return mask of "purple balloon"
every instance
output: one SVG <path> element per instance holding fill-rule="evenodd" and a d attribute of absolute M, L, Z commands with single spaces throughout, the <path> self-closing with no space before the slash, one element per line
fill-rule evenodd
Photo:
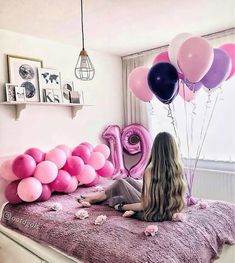
<path fill-rule="evenodd" d="M 201 81 L 194 83 L 191 82 L 186 79 L 184 81 L 186 85 L 191 91 L 195 92 L 199 90 L 203 85 Z"/>
<path fill-rule="evenodd" d="M 21 180 L 17 180 L 19 181 L 10 182 L 12 183 L 8 184 L 5 190 L 5 196 L 9 203 L 14 204 L 18 204 L 22 202 L 22 201 L 18 195 L 17 190 L 18 185 Z"/>
<path fill-rule="evenodd" d="M 231 60 L 229 56 L 226 53 L 226 52 L 221 49 L 217 48 L 214 48 L 214 59 L 211 67 L 207 73 L 202 79 L 201 81 L 205 87 L 209 88 L 210 89 L 214 88 L 221 84 L 227 78 L 230 73 L 232 64 L 231 65 Z"/>

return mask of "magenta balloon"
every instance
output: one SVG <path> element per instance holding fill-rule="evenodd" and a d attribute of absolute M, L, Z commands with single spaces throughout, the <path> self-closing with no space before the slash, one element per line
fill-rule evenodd
<path fill-rule="evenodd" d="M 32 148 L 28 149 L 26 152 L 25 150 L 25 154 L 26 154 L 30 155 L 35 161 L 37 165 L 39 163 L 43 161 L 44 161 L 45 157 L 45 153 L 39 149 L 37 148 Z"/>
<path fill-rule="evenodd" d="M 5 197 L 9 203 L 14 204 L 18 204 L 22 202 L 22 201 L 18 195 L 17 190 L 18 185 L 20 181 L 20 180 L 12 182 L 6 186 L 5 191 Z"/>
<path fill-rule="evenodd" d="M 119 179 L 127 177 L 128 173 L 127 169 L 125 167 L 123 159 L 123 148 L 121 142 L 121 131 L 119 126 L 115 125 L 111 125 L 106 128 L 107 129 L 103 132 L 102 137 L 109 143 L 111 152 L 111 160 L 114 166 L 113 179 Z"/>
<path fill-rule="evenodd" d="M 42 202 L 46 201 L 50 199 L 52 192 L 51 194 L 51 190 L 49 186 L 45 184 L 43 185 L 42 186 L 42 192 L 40 196 L 36 201 Z"/>
<path fill-rule="evenodd" d="M 17 191 L 19 196 L 23 201 L 28 202 L 32 202 L 38 199 L 42 193 L 42 185 L 40 181 L 35 178 L 31 177 L 29 177 L 21 180 L 17 188 Z"/>
<path fill-rule="evenodd" d="M 55 163 L 54 163 L 50 161 L 44 161 L 40 163 L 39 163 L 36 168 L 35 170 L 34 177 L 38 179 L 41 183 L 45 184 L 50 183 L 55 180 L 58 174 L 58 169 Z"/>
<path fill-rule="evenodd" d="M 84 162 L 85 163 L 87 163 L 90 158 L 91 154 L 91 152 L 88 146 L 82 145 L 78 145 L 80 146 L 75 147 L 72 153 L 73 156 L 77 156 L 81 158 Z"/>
<path fill-rule="evenodd" d="M 110 155 L 110 149 L 107 145 L 103 144 L 101 144 L 97 145 L 94 149 L 94 152 L 99 152 L 103 154 L 106 160 L 107 159 L 108 159 Z"/>
<path fill-rule="evenodd" d="M 13 173 L 12 166 L 14 160 L 9 160 L 11 159 L 7 160 L 6 160 L 1 163 L 0 168 L 0 177 L 1 177 L 6 180 L 11 182 L 14 181 L 19 180 L 19 178 Z"/>
<path fill-rule="evenodd" d="M 88 184 L 92 182 L 96 177 L 96 173 L 94 169 L 94 168 L 89 165 L 85 165 L 83 170 L 82 173 L 80 173 L 77 177 L 78 180 L 83 184 Z"/>
<path fill-rule="evenodd" d="M 56 178 L 53 182 L 51 182 L 49 186 L 50 186 L 51 189 L 56 191 L 59 192 L 63 192 L 68 188 L 70 184 L 72 179 L 70 174 L 67 171 L 63 170 L 59 170 L 58 174 Z"/>
<path fill-rule="evenodd" d="M 126 151 L 131 154 L 136 154 L 141 151 L 141 157 L 139 161 L 135 165 L 130 168 L 129 173 L 130 171 L 130 176 L 136 179 L 140 179 L 143 175 L 148 161 L 150 157 L 152 144 L 152 140 L 151 136 L 149 132 L 146 128 L 141 125 L 137 124 L 131 124 L 126 127 L 122 130 L 122 134 L 121 138 L 122 144 Z M 136 148 L 133 146 L 136 145 Z"/>
<path fill-rule="evenodd" d="M 170 59 L 169 58 L 168 52 L 167 51 L 163 51 L 165 52 L 162 52 L 157 55 L 156 56 L 154 59 L 152 64 L 154 65 L 161 62 L 166 62 L 171 63 Z"/>
<path fill-rule="evenodd" d="M 194 83 L 191 82 L 186 79 L 184 80 L 186 85 L 191 91 L 195 92 L 202 88 L 203 85 L 201 81 Z"/>
<path fill-rule="evenodd" d="M 90 158 L 87 163 L 88 164 L 94 168 L 95 170 L 99 170 L 100 169 L 104 166 L 105 162 L 105 158 L 103 154 L 99 152 L 92 152 Z"/>
<path fill-rule="evenodd" d="M 229 76 L 226 78 L 229 79 L 234 75 L 235 75 L 235 43 L 227 43 L 222 45 L 219 48 L 226 52 L 229 57 L 230 57 L 231 61 L 231 68 Z"/>
<path fill-rule="evenodd" d="M 58 168 L 59 169 L 63 168 L 63 167 L 65 164 L 67 159 L 66 156 L 65 152 L 63 150 L 56 148 L 50 151 L 46 154 L 45 160 L 51 161 L 51 162 L 55 163 Z"/>
<path fill-rule="evenodd" d="M 135 96 L 139 99 L 143 101 L 148 102 L 152 100 L 153 96 L 153 94 L 148 85 L 147 78 L 149 70 L 147 67 L 140 67 L 136 68 L 129 74 L 128 79 L 128 86 Z"/>
<path fill-rule="evenodd" d="M 71 193 L 75 191 L 77 189 L 78 185 L 78 181 L 76 177 L 74 176 L 72 176 L 71 181 L 69 185 L 64 192 L 67 193 Z"/>
<path fill-rule="evenodd" d="M 212 64 L 214 55 L 212 46 L 210 44 L 207 40 L 201 37 L 192 37 L 188 39 L 181 45 L 181 46 L 179 50 L 178 57 L 178 64 L 180 68 L 184 75 L 190 82 L 195 83 L 199 81 L 203 78 L 210 68 Z"/>
<path fill-rule="evenodd" d="M 71 176 L 76 176 L 82 172 L 84 168 L 84 163 L 82 159 L 80 157 L 76 156 L 72 156 L 68 158 L 66 163 L 63 169 L 68 172 Z"/>
<path fill-rule="evenodd" d="M 104 167 L 98 170 L 97 169 L 97 174 L 103 177 L 111 177 L 113 175 L 114 171 L 114 167 L 112 163 L 110 161 L 106 160 Z"/>
<path fill-rule="evenodd" d="M 95 186 L 100 182 L 100 177 L 97 175 L 95 179 L 90 183 L 89 184 L 85 184 L 86 187 L 90 187 Z"/>
<path fill-rule="evenodd" d="M 72 152 L 69 146 L 62 144 L 55 147 L 63 151 L 64 151 L 65 154 L 67 158 L 71 156 L 72 154 Z"/>
<path fill-rule="evenodd" d="M 32 176 L 34 172 L 36 167 L 36 163 L 34 159 L 29 155 L 25 154 L 22 154 L 15 158 L 12 165 L 12 169 L 15 175 L 19 178 L 24 178 Z"/>
<path fill-rule="evenodd" d="M 87 142 L 84 142 L 79 145 L 82 145 L 87 146 L 89 149 L 91 153 L 93 151 L 93 147 L 92 144 L 91 144 Z"/>
<path fill-rule="evenodd" d="M 211 67 L 207 73 L 202 79 L 201 81 L 205 87 L 209 88 L 210 89 L 214 88 L 218 86 L 224 81 L 226 80 L 230 73 L 231 72 L 231 68 L 232 66 L 230 57 L 228 56 L 226 52 L 221 49 L 215 48 L 214 51 L 214 59 Z"/>

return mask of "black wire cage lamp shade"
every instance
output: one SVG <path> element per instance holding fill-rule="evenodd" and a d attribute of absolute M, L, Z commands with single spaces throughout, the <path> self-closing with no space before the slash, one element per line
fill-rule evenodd
<path fill-rule="evenodd" d="M 84 81 L 88 81 L 93 79 L 95 74 L 95 69 L 90 59 L 86 50 L 85 51 L 84 36 L 83 15 L 83 0 L 81 0 L 81 20 L 82 38 L 82 49 L 80 52 L 79 57 L 76 64 L 75 71 L 75 76 L 80 80 Z"/>

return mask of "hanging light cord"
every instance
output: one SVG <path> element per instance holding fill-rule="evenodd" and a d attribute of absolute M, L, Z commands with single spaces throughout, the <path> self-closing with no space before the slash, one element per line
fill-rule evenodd
<path fill-rule="evenodd" d="M 83 16 L 83 0 L 81 0 L 81 24 L 82 38 L 82 50 L 84 50 L 84 31 Z"/>

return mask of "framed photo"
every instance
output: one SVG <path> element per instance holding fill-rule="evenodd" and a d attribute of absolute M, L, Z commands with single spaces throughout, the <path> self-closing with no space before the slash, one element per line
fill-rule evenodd
<path fill-rule="evenodd" d="M 40 97 L 43 98 L 43 90 L 47 89 L 60 91 L 62 98 L 61 87 L 61 81 L 60 72 L 57 70 L 53 69 L 39 68 L 38 71 L 38 75 L 40 91 Z"/>
<path fill-rule="evenodd" d="M 19 102 L 25 102 L 26 96 L 25 89 L 26 88 L 17 86 L 15 87 L 15 91 L 16 101 Z"/>
<path fill-rule="evenodd" d="M 70 102 L 73 103 L 81 104 L 81 97 L 79 92 L 77 91 L 74 91 L 70 92 Z"/>
<path fill-rule="evenodd" d="M 63 101 L 66 103 L 70 103 L 70 92 L 74 91 L 74 85 L 73 81 L 68 82 L 64 83 L 62 92 L 63 94 Z"/>
<path fill-rule="evenodd" d="M 62 103 L 62 97 L 61 90 L 51 89 L 44 89 L 43 92 L 44 102 L 57 103 Z"/>
<path fill-rule="evenodd" d="M 19 86 L 18 85 L 14 85 L 14 84 L 7 83 L 6 86 L 6 98 L 8 102 L 16 102 L 16 97 L 15 88 Z"/>
<path fill-rule="evenodd" d="M 62 95 L 61 90 L 55 90 L 57 89 L 53 90 L 54 103 L 62 103 L 63 102 L 62 97 Z"/>
<path fill-rule="evenodd" d="M 25 88 L 25 96 L 26 96 L 25 100 L 27 101 L 36 102 L 40 101 L 39 87 L 38 82 L 38 68 L 41 68 L 43 64 L 42 60 L 31 58 L 16 56 L 11 55 L 7 55 L 8 72 L 9 82 Z"/>

